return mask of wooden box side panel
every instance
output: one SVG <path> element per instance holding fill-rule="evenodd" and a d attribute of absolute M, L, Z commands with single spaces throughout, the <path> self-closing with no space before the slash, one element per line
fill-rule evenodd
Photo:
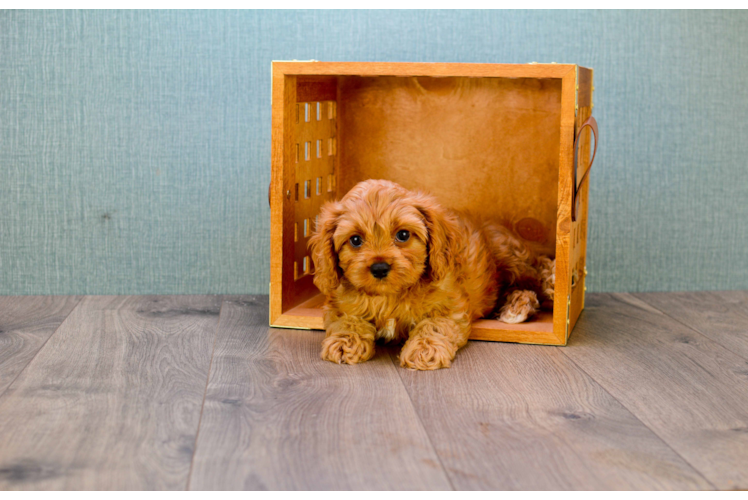
<path fill-rule="evenodd" d="M 294 256 L 293 234 L 287 229 L 293 226 L 293 208 L 289 199 L 294 180 L 292 169 L 290 144 L 293 139 L 292 121 L 294 117 L 296 98 L 296 77 L 286 75 L 273 63 L 272 82 L 271 169 L 271 179 L 269 199 L 271 216 L 270 266 L 270 321 L 271 325 L 282 313 L 289 300 L 293 295 L 293 271 Z"/>
<path fill-rule="evenodd" d="M 271 286 L 270 323 L 274 325 L 283 314 L 318 293 L 312 279 L 313 263 L 308 251 L 308 241 L 315 227 L 319 210 L 325 202 L 334 198 L 336 184 L 337 130 L 337 78 L 329 77 L 283 75 L 274 64 L 273 86 L 272 172 L 270 193 L 271 207 Z"/>
<path fill-rule="evenodd" d="M 560 344 L 565 344 L 569 327 L 571 290 L 571 236 L 572 224 L 571 215 L 571 206 L 573 179 L 574 138 L 577 101 L 577 70 L 571 70 L 562 79 L 562 101 L 559 162 L 558 200 L 556 240 L 556 262 L 555 295 L 553 309 L 554 333 Z"/>
<path fill-rule="evenodd" d="M 292 145 L 295 181 L 291 197 L 294 213 L 293 237 L 294 245 L 294 293 L 293 306 L 319 292 L 313 284 L 312 276 L 314 269 L 310 251 L 308 247 L 309 240 L 318 223 L 318 215 L 323 204 L 335 198 L 335 163 L 337 152 L 336 124 L 337 120 L 336 93 L 334 86 L 330 93 L 326 86 L 318 87 L 319 93 L 301 92 L 304 80 L 299 77 L 294 129 L 294 136 Z"/>
<path fill-rule="evenodd" d="M 586 259 L 588 224 L 588 209 L 590 173 L 579 186 L 580 204 L 578 218 L 572 225 L 571 253 L 572 273 L 572 290 L 570 308 L 570 321 L 569 334 L 571 333 L 584 307 L 584 297 L 586 289 Z M 579 107 L 575 127 L 578 131 L 581 126 L 592 114 L 592 99 L 593 71 L 585 68 L 580 68 L 579 87 Z M 580 137 L 578 167 L 578 177 L 579 179 L 590 166 L 590 156 L 593 145 L 592 132 L 586 127 Z"/>

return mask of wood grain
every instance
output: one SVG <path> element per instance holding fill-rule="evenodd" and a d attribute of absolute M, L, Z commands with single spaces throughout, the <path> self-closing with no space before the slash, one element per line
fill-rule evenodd
<path fill-rule="evenodd" d="M 561 64 L 366 63 L 357 62 L 273 61 L 273 105 L 271 215 L 271 326 L 290 328 L 321 328 L 321 318 L 300 304 L 317 294 L 310 275 L 302 275 L 303 263 L 310 267 L 305 239 L 298 236 L 300 225 L 314 217 L 324 197 L 293 201 L 305 182 L 329 174 L 331 167 L 338 178 L 336 197 L 340 197 L 358 182 L 370 178 L 390 179 L 410 189 L 426 189 L 451 208 L 468 209 L 513 224 L 530 217 L 542 228 L 542 251 L 556 256 L 556 293 L 553 316 L 538 323 L 513 328 L 486 321 L 476 325 L 474 339 L 564 345 L 583 307 L 584 287 L 582 281 L 572 297 L 571 270 L 584 260 L 585 246 L 571 240 L 572 225 L 571 221 L 575 120 L 578 93 L 591 94 L 592 71 L 575 65 Z M 313 126 L 298 119 L 297 107 L 332 98 L 335 86 L 338 112 L 337 129 L 333 135 L 327 120 Z M 295 161 L 303 145 L 332 135 L 336 137 L 339 154 L 338 162 Z M 496 166 L 496 158 L 512 158 L 509 164 Z M 586 238 L 586 200 L 583 224 Z M 522 188 L 505 189 L 513 182 Z M 296 233 L 296 244 L 290 241 Z"/>
<path fill-rule="evenodd" d="M 748 488 L 748 361 L 743 355 L 748 309 L 748 292 L 704 292 L 687 294 L 591 295 L 569 346 L 562 348 L 471 342 L 459 353 L 451 369 L 427 373 L 405 371 L 396 365 L 397 348 L 378 347 L 376 359 L 359 366 L 338 366 L 318 360 L 320 333 L 266 328 L 268 297 L 228 297 L 219 317 L 219 297 L 38 297 L 0 298 L 0 329 L 10 333 L 16 360 L 72 308 L 68 316 L 0 397 L 0 489 L 239 489 L 663 489 Z M 198 427 L 214 341 L 216 349 L 199 433 Z"/>
<path fill-rule="evenodd" d="M 593 79 L 593 75 L 594 73 L 592 69 L 583 67 L 580 66 L 578 76 L 578 105 L 580 108 L 585 107 L 591 107 L 592 103 L 592 90 L 594 86 Z"/>
<path fill-rule="evenodd" d="M 656 433 L 719 489 L 748 489 L 748 394 L 748 361 L 701 334 L 677 322 L 638 298 L 627 294 L 597 295 L 588 296 L 585 315 L 580 319 L 572 339 L 563 352 Z"/>
<path fill-rule="evenodd" d="M 274 322 L 290 304 L 285 304 L 292 301 L 294 292 L 293 261 L 294 250 L 293 233 L 294 216 L 293 203 L 295 178 L 294 169 L 295 151 L 293 139 L 296 105 L 296 79 L 292 76 L 286 76 L 278 70 L 277 64 L 273 63 L 272 70 L 271 174 L 270 195 L 271 214 L 270 267 L 271 284 L 276 285 L 270 287 L 270 322 Z"/>
<path fill-rule="evenodd" d="M 335 101 L 337 98 L 337 78 L 334 76 L 305 76 L 297 79 L 297 87 L 296 92 L 297 102 L 315 101 Z"/>
<path fill-rule="evenodd" d="M 482 63 L 421 63 L 375 62 L 330 62 L 308 61 L 273 61 L 273 67 L 283 74 L 294 75 L 348 75 L 371 76 L 457 76 L 480 77 L 529 78 L 561 78 L 570 71 L 574 71 L 575 65 L 571 64 L 504 64 Z"/>
<path fill-rule="evenodd" d="M 724 291 L 722 292 L 688 292 L 666 293 L 651 293 L 633 294 L 638 298 L 658 309 L 675 320 L 697 331 L 747 360 L 748 358 L 748 292 L 734 291 Z"/>
<path fill-rule="evenodd" d="M 343 194 L 365 179 L 389 179 L 408 189 L 428 191 L 441 204 L 454 210 L 473 212 L 516 228 L 527 219 L 533 220 L 537 233 L 532 247 L 537 251 L 551 255 L 556 251 L 557 199 L 562 111 L 562 79 L 434 77 L 355 77 L 340 77 L 339 128 L 346 133 L 340 144 L 340 187 Z M 570 113 L 574 119 L 573 93 Z"/>
<path fill-rule="evenodd" d="M 570 240 L 571 245 L 570 252 L 570 267 L 572 276 L 576 275 L 576 280 L 570 291 L 569 324 L 569 334 L 571 334 L 584 307 L 584 300 L 586 284 L 586 273 L 587 230 L 590 176 L 588 175 L 581 184 L 575 186 L 572 179 L 572 189 L 578 189 L 580 203 L 576 221 L 572 221 Z M 579 139 L 579 160 L 577 168 L 577 179 L 579 179 L 589 167 L 591 140 L 591 132 L 589 128 L 585 128 L 582 132 Z M 580 129 L 582 124 L 591 116 L 592 108 L 580 106 L 577 115 L 575 125 L 575 133 Z M 582 75 L 591 73 L 580 68 L 580 88 L 578 93 L 581 101 L 582 93 L 591 94 L 590 81 L 585 87 L 582 83 Z"/>
<path fill-rule="evenodd" d="M 561 139 L 559 156 L 558 197 L 555 266 L 555 295 L 553 308 L 554 314 L 554 333 L 558 338 L 559 344 L 565 344 L 568 340 L 570 317 L 570 311 L 569 304 L 571 292 L 571 259 L 570 235 L 572 223 L 571 218 L 571 201 L 573 185 L 573 171 L 575 120 L 576 78 L 576 68 L 572 67 L 562 78 L 562 90 L 560 134 Z"/>
<path fill-rule="evenodd" d="M 0 301 L 0 396 L 17 376 L 23 370 L 81 299 L 81 296 L 1 296 Z"/>
<path fill-rule="evenodd" d="M 470 339 L 537 344 L 559 344 L 558 340 L 553 332 L 553 313 L 548 311 L 542 311 L 534 318 L 527 322 L 516 324 L 507 324 L 494 319 L 486 319 L 475 321 L 471 330 Z M 324 296 L 318 293 L 314 297 L 287 311 L 278 318 L 272 326 L 303 329 L 324 330 L 322 306 L 324 302 Z"/>
<path fill-rule="evenodd" d="M 187 482 L 220 306 L 220 298 L 212 296 L 124 297 L 88 296 L 76 307 L 29 365 L 0 399 L 0 489 L 184 489 Z"/>
<path fill-rule="evenodd" d="M 328 182 L 334 173 L 335 159 L 334 149 L 330 147 L 330 141 L 336 138 L 337 121 L 334 113 L 330 117 L 330 106 L 335 110 L 335 101 L 321 101 L 308 90 L 307 95 L 310 101 L 297 103 L 298 118 L 293 125 L 294 131 L 292 149 L 298 148 L 298 158 L 294 158 L 293 166 L 295 181 L 294 192 L 298 190 L 298 197 L 292 196 L 294 224 L 290 226 L 294 243 L 294 305 L 319 293 L 312 280 L 313 266 L 308 243 L 316 225 L 316 218 L 323 204 L 334 199 L 335 195 L 333 190 L 328 191 Z M 306 257 L 308 269 L 304 272 L 304 261 Z M 318 140 L 321 145 L 318 151 Z"/>
<path fill-rule="evenodd" d="M 459 352 L 451 369 L 426 373 L 400 370 L 400 374 L 455 489 L 548 490 L 593 489 L 703 489 L 711 486 L 651 431 L 560 352 L 563 348 L 472 342 Z"/>
<path fill-rule="evenodd" d="M 386 350 L 367 363 L 354 366 L 339 366 L 320 360 L 319 353 L 322 334 L 317 332 L 269 329 L 267 325 L 267 298 L 235 297 L 224 302 L 190 483 L 190 489 L 306 489 L 450 489 L 449 483 Z"/>

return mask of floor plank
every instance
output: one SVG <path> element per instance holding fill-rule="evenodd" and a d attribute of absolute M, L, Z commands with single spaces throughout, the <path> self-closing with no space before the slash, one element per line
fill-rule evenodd
<path fill-rule="evenodd" d="M 666 293 L 642 293 L 633 295 L 656 308 L 672 318 L 698 331 L 726 348 L 748 360 L 748 293 L 741 291 L 727 291 L 723 292 L 688 292 Z"/>
<path fill-rule="evenodd" d="M 85 297 L 0 399 L 0 489 L 182 489 L 186 487 L 220 308 L 220 296 L 114 297 Z"/>
<path fill-rule="evenodd" d="M 81 299 L 79 296 L 0 296 L 0 396 L 41 348 Z"/>
<path fill-rule="evenodd" d="M 748 489 L 748 402 L 748 362 L 744 359 L 701 334 L 679 323 L 636 297 L 626 294 L 594 295 L 588 297 L 584 314 L 563 352 L 645 423 L 712 483 L 721 489 Z"/>
<path fill-rule="evenodd" d="M 322 332 L 268 329 L 268 297 L 240 297 L 224 301 L 216 346 L 190 481 L 190 489 L 376 489 L 452 489 L 386 350 L 380 352 L 369 362 L 355 366 L 338 366 L 320 359 L 319 354 Z"/>
<path fill-rule="evenodd" d="M 402 370 L 401 375 L 455 489 L 545 490 L 638 489 L 709 489 L 711 485 L 650 430 L 554 347 L 482 342 L 470 342 L 458 355 L 451 369 L 427 373 Z"/>

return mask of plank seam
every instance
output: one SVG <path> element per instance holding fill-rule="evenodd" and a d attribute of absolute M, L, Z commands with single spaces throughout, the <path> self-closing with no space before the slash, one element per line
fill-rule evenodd
<path fill-rule="evenodd" d="M 564 352 L 564 348 L 554 347 L 555 349 L 559 349 L 566 358 L 583 373 L 587 376 L 612 398 L 631 414 L 631 416 L 639 422 L 655 436 L 668 448 L 695 472 L 699 476 L 716 491 L 720 489 L 706 477 L 684 457 L 672 447 L 668 441 L 667 441 L 654 430 L 639 418 L 637 414 L 616 397 L 599 381 L 591 375 L 569 355 Z M 616 294 L 606 294 L 612 297 Z"/>
<path fill-rule="evenodd" d="M 697 476 L 699 476 L 716 491 L 720 490 L 693 465 L 670 445 L 666 440 L 639 418 L 632 410 L 617 398 L 600 382 L 588 373 L 570 357 L 564 353 L 565 356 L 583 373 L 587 376 L 612 398 L 622 406 L 635 419 L 652 432 L 654 436 L 658 439 L 677 456 L 681 458 L 685 464 L 689 466 Z"/>
<path fill-rule="evenodd" d="M 718 341 L 696 327 L 686 323 L 673 316 L 661 308 L 649 302 L 644 300 L 641 293 L 636 293 L 631 295 L 657 310 L 667 317 L 684 326 L 690 330 L 704 337 L 730 352 L 743 359 L 748 361 L 748 357 L 744 356 Z M 742 312 L 731 308 L 731 311 L 742 317 L 748 319 Z"/>
<path fill-rule="evenodd" d="M 212 371 L 212 365 L 214 358 L 215 348 L 218 337 L 221 319 L 221 315 L 225 302 L 225 296 L 221 295 L 221 306 L 217 323 L 215 328 L 213 345 L 212 347 L 210 360 L 207 372 L 206 381 L 204 392 L 201 405 L 200 414 L 198 422 L 190 465 L 185 490 L 186 491 L 190 490 L 192 476 L 197 449 L 197 445 L 202 422 L 202 418 L 204 411 L 204 407 Z"/>
<path fill-rule="evenodd" d="M 87 296 L 81 296 L 73 308 L 69 312 L 52 333 L 37 350 L 32 357 L 13 379 L 11 382 L 0 395 L 0 398 L 12 387 L 15 382 L 28 367 L 38 355 L 44 348 L 49 341 L 59 330 L 63 324 L 67 321 L 69 317 L 79 306 Z"/>
<path fill-rule="evenodd" d="M 417 408 L 412 399 L 410 392 L 402 378 L 401 373 L 402 368 L 396 362 L 389 351 L 387 354 L 393 364 L 398 375 L 398 377 L 412 407 L 417 419 L 427 438 L 428 442 L 432 449 L 438 461 L 444 475 L 453 491 L 457 491 L 453 483 L 450 475 L 443 463 L 442 459 L 434 445 L 431 437 L 425 425 Z"/>

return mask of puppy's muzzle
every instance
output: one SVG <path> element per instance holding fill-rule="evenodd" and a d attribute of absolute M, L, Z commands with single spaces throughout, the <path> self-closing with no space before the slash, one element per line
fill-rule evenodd
<path fill-rule="evenodd" d="M 385 262 L 378 262 L 371 265 L 370 271 L 373 276 L 378 279 L 384 279 L 388 274 L 390 270 L 390 265 Z"/>

